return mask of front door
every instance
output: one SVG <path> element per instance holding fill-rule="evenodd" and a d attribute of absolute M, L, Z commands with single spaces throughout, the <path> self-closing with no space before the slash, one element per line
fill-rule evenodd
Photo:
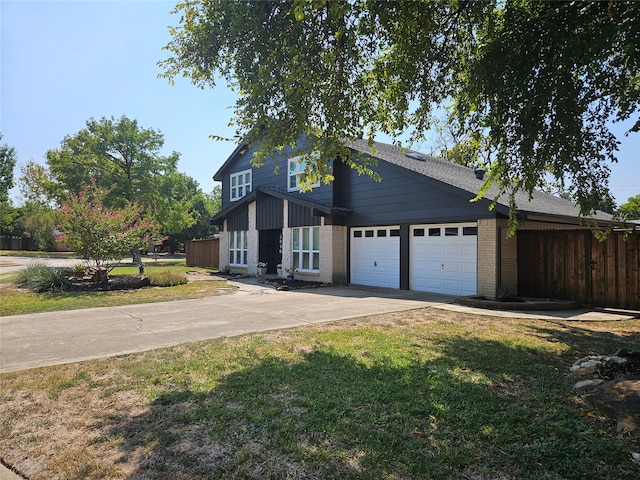
<path fill-rule="evenodd" d="M 267 274 L 276 274 L 276 265 L 281 263 L 282 255 L 281 249 L 282 235 L 282 229 L 273 229 L 271 230 L 259 230 L 259 256 L 258 261 L 267 263 Z"/>

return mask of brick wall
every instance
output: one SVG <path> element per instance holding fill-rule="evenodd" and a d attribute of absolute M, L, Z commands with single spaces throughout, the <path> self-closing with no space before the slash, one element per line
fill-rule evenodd
<path fill-rule="evenodd" d="M 477 276 L 477 294 L 492 299 L 502 293 L 501 287 L 509 288 L 509 295 L 517 295 L 517 236 L 508 237 L 507 219 L 478 219 L 478 253 Z"/>
<path fill-rule="evenodd" d="M 224 230 L 220 232 L 219 239 L 219 268 L 222 269 L 227 268 L 229 264 L 229 233 L 227 227 L 227 220 L 224 220 L 223 228 Z"/>
<path fill-rule="evenodd" d="M 477 253 L 478 257 L 477 264 L 477 291 L 478 295 L 494 298 L 496 296 L 497 284 L 497 219 L 478 219 L 478 238 Z"/>
<path fill-rule="evenodd" d="M 346 242 L 347 229 L 345 226 L 331 225 L 321 226 L 320 233 L 320 281 L 335 284 L 342 284 L 346 282 L 346 267 L 347 263 Z"/>
<path fill-rule="evenodd" d="M 247 264 L 246 273 L 250 275 L 257 275 L 257 265 L 259 261 L 258 257 L 259 255 L 259 233 L 256 229 L 256 202 L 251 202 L 248 206 L 248 222 L 247 245 Z"/>

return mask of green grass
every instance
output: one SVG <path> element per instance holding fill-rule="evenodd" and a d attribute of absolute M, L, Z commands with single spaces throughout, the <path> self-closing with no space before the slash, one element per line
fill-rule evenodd
<path fill-rule="evenodd" d="M 51 441 L 57 459 L 73 448 L 84 450 L 89 465 L 101 461 L 115 465 L 112 479 L 133 477 L 187 479 L 223 478 L 418 479 L 636 479 L 640 473 L 640 467 L 629 460 L 630 452 L 640 451 L 640 440 L 616 430 L 614 423 L 577 402 L 566 374 L 574 360 L 590 353 L 609 353 L 621 347 L 640 350 L 640 331 L 637 322 L 572 324 L 477 317 L 426 309 L 328 325 L 204 342 L 118 358 L 2 375 L 4 418 L 11 419 L 0 442 L 0 456 L 6 460 L 30 457 L 27 435 L 45 435 L 40 444 Z M 33 429 L 33 423 L 45 413 L 73 407 L 74 402 L 89 410 L 87 422 L 76 429 L 90 428 L 91 436 L 80 436 L 72 447 L 57 439 L 56 429 Z M 65 414 L 53 417 L 57 425 L 66 425 Z M 108 460 L 122 457 L 120 464 Z"/>
<path fill-rule="evenodd" d="M 152 279 L 155 286 L 134 290 L 103 292 L 57 292 L 35 293 L 22 289 L 11 288 L 3 285 L 0 297 L 0 316 L 4 316 L 99 307 L 161 302 L 188 299 L 221 294 L 232 291 L 226 281 L 205 281 L 193 282 L 184 284 L 183 280 L 186 272 L 195 270 L 212 271 L 207 269 L 191 267 L 186 267 L 183 259 L 176 262 L 161 262 L 145 263 L 145 273 Z M 139 273 L 137 266 L 125 265 L 114 269 L 110 275 L 135 275 Z M 3 277 L 0 282 L 6 285 L 16 281 L 19 275 L 15 275 L 8 277 Z M 162 286 L 161 292 L 157 289 Z"/>
<path fill-rule="evenodd" d="M 0 256 L 4 256 L 8 257 L 15 256 L 23 257 L 46 258 L 77 258 L 75 252 L 53 252 L 35 251 L 13 250 L 0 250 Z"/>

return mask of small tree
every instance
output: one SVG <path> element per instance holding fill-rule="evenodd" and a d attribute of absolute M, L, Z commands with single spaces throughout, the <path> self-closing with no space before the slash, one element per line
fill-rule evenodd
<path fill-rule="evenodd" d="M 157 237 L 157 223 L 142 219 L 140 206 L 132 202 L 128 202 L 121 208 L 106 208 L 103 202 L 115 185 L 110 188 L 99 187 L 93 177 L 89 185 L 84 185 L 78 195 L 69 195 L 59 208 L 59 227 L 62 233 L 59 238 L 77 253 L 92 267 L 109 272 L 120 263 L 123 258 L 134 250 L 146 246 L 152 238 Z M 107 274 L 100 278 L 106 282 Z"/>

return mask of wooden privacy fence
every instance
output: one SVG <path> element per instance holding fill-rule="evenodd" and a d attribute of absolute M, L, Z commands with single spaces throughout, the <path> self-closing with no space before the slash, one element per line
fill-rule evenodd
<path fill-rule="evenodd" d="M 185 243 L 186 265 L 189 266 L 194 266 L 214 268 L 219 268 L 219 238 L 211 238 L 209 239 L 205 239 L 188 241 Z"/>
<path fill-rule="evenodd" d="M 626 241 L 622 232 L 611 233 L 604 242 L 599 242 L 589 230 L 561 231 L 550 231 L 521 231 L 517 232 L 518 252 L 518 293 L 522 296 L 573 300 L 589 306 L 640 309 L 640 234 L 636 233 L 628 234 Z"/>
<path fill-rule="evenodd" d="M 26 237 L 6 235 L 2 235 L 0 238 L 0 250 L 32 250 L 33 242 L 31 238 Z"/>

